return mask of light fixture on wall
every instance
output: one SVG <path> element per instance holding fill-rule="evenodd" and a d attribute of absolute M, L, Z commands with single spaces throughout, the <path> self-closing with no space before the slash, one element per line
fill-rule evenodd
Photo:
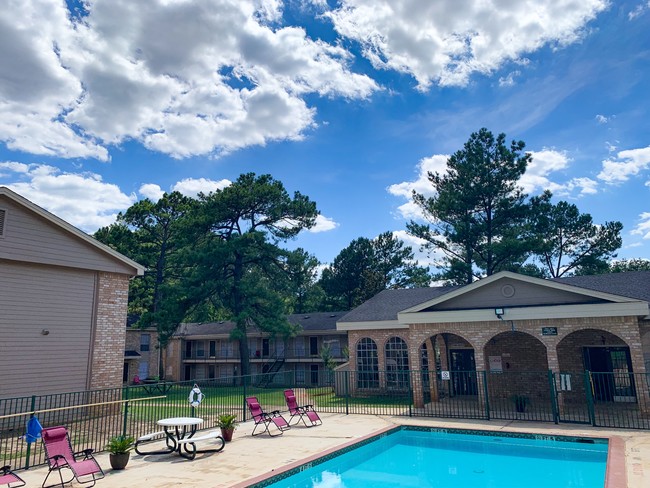
<path fill-rule="evenodd" d="M 502 318 L 504 314 L 504 309 L 502 308 L 496 308 L 494 309 L 495 315 L 496 315 L 498 319 L 502 320 Z"/>

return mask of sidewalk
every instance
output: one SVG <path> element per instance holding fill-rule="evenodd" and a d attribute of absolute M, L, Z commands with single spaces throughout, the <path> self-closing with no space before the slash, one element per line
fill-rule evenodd
<path fill-rule="evenodd" d="M 573 426 L 519 422 L 501 422 L 461 421 L 399 417 L 385 417 L 364 415 L 322 414 L 323 426 L 311 428 L 296 426 L 280 437 L 271 438 L 266 435 L 250 437 L 253 427 L 252 421 L 240 425 L 233 438 L 220 453 L 198 454 L 195 460 L 189 461 L 174 454 L 141 456 L 133 453 L 126 469 L 122 471 L 111 471 L 107 453 L 98 454 L 97 458 L 107 477 L 96 484 L 97 488 L 166 488 L 171 486 L 220 488 L 234 486 L 264 474 L 272 474 L 276 469 L 397 424 L 423 425 L 432 427 L 540 433 L 547 435 L 561 435 L 603 437 L 614 435 L 622 438 L 625 442 L 628 488 L 647 488 L 650 484 L 650 432 L 640 431 L 590 428 L 586 426 Z M 47 473 L 44 466 L 17 473 L 27 481 L 26 487 L 40 487 Z M 74 487 L 83 486 L 74 482 L 70 486 Z"/>

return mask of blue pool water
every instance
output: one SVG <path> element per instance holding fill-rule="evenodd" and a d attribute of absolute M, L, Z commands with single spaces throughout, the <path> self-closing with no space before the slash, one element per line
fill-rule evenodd
<path fill-rule="evenodd" d="M 447 488 L 604 488 L 607 453 L 607 442 L 586 443 L 526 438 L 401 430 L 321 463 L 301 467 L 302 471 L 266 486 L 277 488 L 385 488 L 392 487 Z"/>

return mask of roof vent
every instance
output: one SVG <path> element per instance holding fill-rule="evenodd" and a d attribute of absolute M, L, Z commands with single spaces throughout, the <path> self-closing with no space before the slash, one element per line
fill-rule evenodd
<path fill-rule="evenodd" d="M 302 318 L 304 319 L 309 319 L 310 317 L 311 316 L 307 315 Z"/>
<path fill-rule="evenodd" d="M 336 314 L 330 314 L 330 318 L 332 318 L 336 317 Z"/>
<path fill-rule="evenodd" d="M 0 209 L 0 237 L 4 237 L 4 233 L 6 216 L 6 210 L 2 209 Z"/>

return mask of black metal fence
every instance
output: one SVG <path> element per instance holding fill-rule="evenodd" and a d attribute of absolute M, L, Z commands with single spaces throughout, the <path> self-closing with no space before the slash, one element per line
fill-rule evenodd
<path fill-rule="evenodd" d="M 245 397 L 256 396 L 265 410 L 287 410 L 282 390 L 293 387 L 299 404 L 312 404 L 319 412 L 470 419 L 495 419 L 566 423 L 582 423 L 600 427 L 650 429 L 650 396 L 648 375 L 630 373 L 554 372 L 498 373 L 469 371 L 433 373 L 428 371 L 338 371 L 318 376 L 319 384 L 298 384 L 292 372 L 171 383 L 161 382 L 119 388 L 27 397 L 0 399 L 0 462 L 18 469 L 46 463 L 41 442 L 27 443 L 24 437 L 28 420 L 35 415 L 43 427 L 67 425 L 76 451 L 89 447 L 102 452 L 111 436 L 125 434 L 136 437 L 159 430 L 156 423 L 160 418 L 183 416 L 199 416 L 204 419 L 203 429 L 215 428 L 218 415 L 226 413 L 235 414 L 240 422 L 250 418 L 245 406 Z M 204 395 L 200 406 L 192 407 L 189 402 L 197 398 L 190 393 L 196 383 Z"/>

